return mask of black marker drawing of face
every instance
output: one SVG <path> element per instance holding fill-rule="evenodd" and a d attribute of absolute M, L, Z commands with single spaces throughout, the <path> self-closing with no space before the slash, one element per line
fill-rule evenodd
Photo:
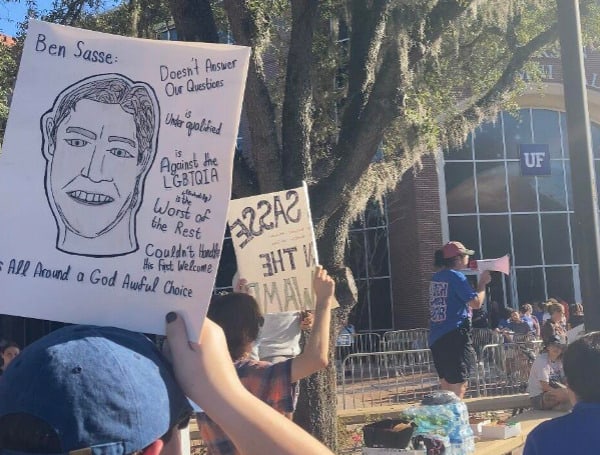
<path fill-rule="evenodd" d="M 46 194 L 58 228 L 56 248 L 70 254 L 96 257 L 125 255 L 137 250 L 136 216 L 142 201 L 144 182 L 156 154 L 160 114 L 158 102 L 154 90 L 146 83 L 133 81 L 119 74 L 105 74 L 84 79 L 68 87 L 57 96 L 51 109 L 41 117 L 41 127 L 43 139 L 42 149 L 46 162 L 45 184 Z"/>

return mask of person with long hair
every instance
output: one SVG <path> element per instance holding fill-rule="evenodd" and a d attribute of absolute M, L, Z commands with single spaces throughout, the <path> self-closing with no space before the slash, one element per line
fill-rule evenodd
<path fill-rule="evenodd" d="M 451 241 L 435 252 L 435 266 L 437 270 L 430 283 L 430 327 L 429 344 L 442 389 L 452 391 L 462 400 L 466 391 L 470 371 L 474 365 L 475 357 L 471 334 L 471 319 L 472 309 L 480 309 L 485 299 L 485 288 L 491 279 L 489 271 L 482 272 L 479 276 L 477 289 L 473 289 L 468 282 L 466 276 L 460 271 L 468 268 L 469 256 L 473 255 L 474 251 L 467 249 L 461 242 Z"/>

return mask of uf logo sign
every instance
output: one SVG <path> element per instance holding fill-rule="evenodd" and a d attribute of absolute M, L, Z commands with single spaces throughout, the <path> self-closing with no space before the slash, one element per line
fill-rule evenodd
<path fill-rule="evenodd" d="M 549 146 L 548 144 L 519 144 L 521 175 L 525 176 L 536 175 L 550 175 L 551 173 Z"/>

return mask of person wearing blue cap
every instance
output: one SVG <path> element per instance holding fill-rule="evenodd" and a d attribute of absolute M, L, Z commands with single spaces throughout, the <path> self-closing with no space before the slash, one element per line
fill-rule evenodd
<path fill-rule="evenodd" d="M 167 332 L 175 372 L 152 342 L 143 335 L 112 327 L 71 326 L 60 329 L 31 344 L 9 365 L 0 382 L 0 455 L 48 454 L 95 455 L 160 454 L 169 455 L 182 454 L 176 429 L 186 425 L 192 411 L 186 395 L 205 409 L 228 433 L 234 442 L 248 455 L 265 453 L 299 455 L 304 453 L 331 454 L 325 447 L 297 426 L 250 394 L 241 384 L 231 362 L 222 330 L 209 320 L 205 321 L 199 344 L 189 342 L 184 322 L 173 312 L 167 315 Z"/>
<path fill-rule="evenodd" d="M 174 430 L 186 424 L 192 413 L 191 407 L 172 374 L 171 368 L 151 341 L 140 334 L 112 327 L 74 325 L 57 330 L 28 346 L 8 367 L 0 382 L 0 448 L 14 454 L 35 452 L 62 453 L 86 449 L 86 453 L 102 455 L 129 454 L 152 446 L 159 452 L 162 445 L 170 442 Z M 24 431 L 30 427 L 35 431 Z"/>

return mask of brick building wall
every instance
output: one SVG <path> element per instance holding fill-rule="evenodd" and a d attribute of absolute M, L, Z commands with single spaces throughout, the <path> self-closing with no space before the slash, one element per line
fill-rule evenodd
<path fill-rule="evenodd" d="M 394 304 L 394 326 L 395 330 L 422 327 L 428 327 L 429 311 L 428 304 L 429 280 L 433 270 L 434 251 L 442 245 L 442 234 L 438 180 L 435 158 L 432 154 L 423 158 L 421 168 L 408 171 L 388 199 L 389 238 Z"/>

